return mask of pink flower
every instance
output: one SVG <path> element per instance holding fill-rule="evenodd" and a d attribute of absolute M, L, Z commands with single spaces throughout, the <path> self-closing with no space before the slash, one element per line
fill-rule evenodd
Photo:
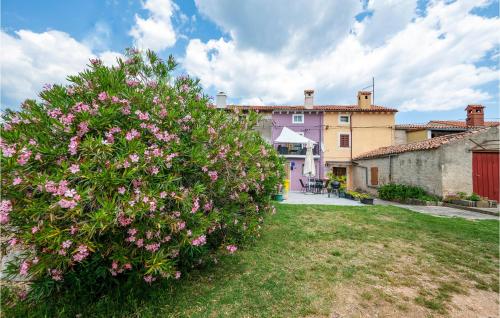
<path fill-rule="evenodd" d="M 233 254 L 237 249 L 237 246 L 233 245 L 229 245 L 227 247 L 226 245 L 226 249 L 230 252 L 229 253 Z"/>
<path fill-rule="evenodd" d="M 193 202 L 193 204 L 192 208 L 191 213 L 196 213 L 198 210 L 200 206 L 199 202 L 199 198 L 195 198 Z"/>
<path fill-rule="evenodd" d="M 16 152 L 15 147 L 11 146 L 2 146 L 2 155 L 7 158 L 8 158 L 12 157 L 15 153 Z"/>
<path fill-rule="evenodd" d="M 159 173 L 159 168 L 156 166 L 152 166 L 150 170 L 151 172 L 151 174 L 156 175 Z"/>
<path fill-rule="evenodd" d="M 205 244 L 206 242 L 206 236 L 204 235 L 202 235 L 197 238 L 191 241 L 191 244 L 194 246 L 201 246 Z"/>
<path fill-rule="evenodd" d="M 218 175 L 217 171 L 209 171 L 208 174 L 211 179 L 212 182 L 214 182 L 218 179 Z"/>
<path fill-rule="evenodd" d="M 138 231 L 136 230 L 138 229 L 132 228 L 128 230 L 127 233 L 132 236 L 136 235 Z"/>
<path fill-rule="evenodd" d="M 73 260 L 79 262 L 83 261 L 85 258 L 89 256 L 89 254 L 88 247 L 84 245 L 80 245 L 77 250 L 79 251 L 77 253 L 73 255 Z"/>
<path fill-rule="evenodd" d="M 78 127 L 77 136 L 81 137 L 82 136 L 88 132 L 89 130 L 88 126 L 88 122 L 86 121 L 82 122 L 78 125 Z"/>
<path fill-rule="evenodd" d="M 69 189 L 64 192 L 64 196 L 71 198 L 73 198 L 76 194 L 77 196 L 77 194 L 76 190 L 72 189 Z"/>
<path fill-rule="evenodd" d="M 70 234 L 73 235 L 77 233 L 78 232 L 78 228 L 72 225 L 70 228 Z"/>
<path fill-rule="evenodd" d="M 184 222 L 178 222 L 177 225 L 179 231 L 184 229 L 186 227 L 186 223 Z"/>
<path fill-rule="evenodd" d="M 130 141 L 136 138 L 140 137 L 140 133 L 136 130 L 135 129 L 131 129 L 130 131 L 126 133 L 126 137 L 125 135 L 126 140 Z"/>
<path fill-rule="evenodd" d="M 72 245 L 72 241 L 71 240 L 67 240 L 63 242 L 62 243 L 61 245 L 63 249 L 67 249 Z"/>
<path fill-rule="evenodd" d="M 77 136 L 75 136 L 70 139 L 70 144 L 68 146 L 68 150 L 71 155 L 76 155 L 78 146 L 79 144 L 79 137 Z"/>
<path fill-rule="evenodd" d="M 24 165 L 28 162 L 30 158 L 32 153 L 31 151 L 26 149 L 27 148 L 23 148 L 21 154 L 18 159 L 17 161 L 20 165 Z"/>
<path fill-rule="evenodd" d="M 180 279 L 181 275 L 181 272 L 180 271 L 176 271 L 175 275 L 175 279 Z"/>
<path fill-rule="evenodd" d="M 122 186 L 118 188 L 118 193 L 122 195 L 126 192 L 126 188 Z"/>
<path fill-rule="evenodd" d="M 145 282 L 146 282 L 150 284 L 157 279 L 155 278 L 151 275 L 147 275 L 145 276 L 144 277 Z"/>
<path fill-rule="evenodd" d="M 19 177 L 15 177 L 17 178 L 14 178 L 12 185 L 13 183 L 13 185 L 17 185 L 22 183 L 22 179 Z"/>
<path fill-rule="evenodd" d="M 80 168 L 78 164 L 72 164 L 69 169 L 72 174 L 75 174 L 80 171 Z"/>
<path fill-rule="evenodd" d="M 142 239 L 140 239 L 136 241 L 136 245 L 139 247 L 142 247 L 144 242 L 144 240 Z"/>
<path fill-rule="evenodd" d="M 38 226 L 34 226 L 34 228 L 33 226 L 31 230 L 32 234 L 33 234 L 37 233 L 39 230 Z"/>
<path fill-rule="evenodd" d="M 166 197 L 167 195 L 168 194 L 164 191 L 163 191 L 161 192 L 160 193 L 160 198 L 162 198 L 162 199 Z"/>
<path fill-rule="evenodd" d="M 124 264 L 123 268 L 127 270 L 128 270 L 132 269 L 132 265 L 129 263 L 125 263 L 127 264 Z"/>
<path fill-rule="evenodd" d="M 130 218 L 125 217 L 124 213 L 122 211 L 118 216 L 118 221 L 121 226 L 127 226 L 132 223 L 132 219 Z"/>
<path fill-rule="evenodd" d="M 53 270 L 49 270 L 51 277 L 54 281 L 61 281 L 62 279 L 62 274 L 61 270 L 55 269 L 51 269 Z"/>
<path fill-rule="evenodd" d="M 30 265 L 27 261 L 23 261 L 21 264 L 20 268 L 19 273 L 21 276 L 27 276 Z"/>
<path fill-rule="evenodd" d="M 58 203 L 61 208 L 71 209 L 75 207 L 76 207 L 77 203 L 73 200 L 71 200 L 61 199 Z"/>
<path fill-rule="evenodd" d="M 8 242 L 10 246 L 15 246 L 18 242 L 19 244 L 19 239 L 18 239 L 14 237 L 15 238 L 11 238 Z"/>
<path fill-rule="evenodd" d="M 155 252 L 159 249 L 160 245 L 159 243 L 152 243 L 154 244 L 149 244 L 145 246 L 145 249 L 151 252 Z"/>
<path fill-rule="evenodd" d="M 102 92 L 98 94 L 98 99 L 101 101 L 105 101 L 107 98 L 108 100 L 108 96 L 106 92 Z"/>
<path fill-rule="evenodd" d="M 138 117 L 140 120 L 146 121 L 149 120 L 149 114 L 146 112 L 144 112 L 144 113 L 138 110 L 135 113 Z"/>
<path fill-rule="evenodd" d="M 2 200 L 0 204 L 0 224 L 7 224 L 9 221 L 9 214 L 12 210 L 12 204 L 10 200 Z"/>
<path fill-rule="evenodd" d="M 136 163 L 137 162 L 139 161 L 139 156 L 136 154 L 132 154 L 130 155 L 129 156 L 129 157 L 131 161 Z"/>

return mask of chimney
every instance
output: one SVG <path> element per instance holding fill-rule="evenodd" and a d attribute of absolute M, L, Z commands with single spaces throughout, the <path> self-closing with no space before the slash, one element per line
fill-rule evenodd
<path fill-rule="evenodd" d="M 314 90 L 308 89 L 310 90 L 304 90 L 304 94 L 305 98 L 304 105 L 306 109 L 312 109 L 314 104 Z"/>
<path fill-rule="evenodd" d="M 470 127 L 484 126 L 484 106 L 480 105 L 468 105 L 465 110 L 466 110 L 467 114 L 466 120 L 466 124 L 469 128 Z"/>
<path fill-rule="evenodd" d="M 227 106 L 227 97 L 226 93 L 225 93 L 221 91 L 216 96 L 216 107 L 219 108 L 226 108 Z"/>
<path fill-rule="evenodd" d="M 371 107 L 372 101 L 372 93 L 369 91 L 359 91 L 357 96 L 358 100 L 358 107 L 364 109 L 368 109 Z"/>

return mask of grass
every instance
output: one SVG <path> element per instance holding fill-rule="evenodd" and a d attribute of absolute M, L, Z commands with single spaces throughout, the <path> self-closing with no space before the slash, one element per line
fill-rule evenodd
<path fill-rule="evenodd" d="M 387 316 L 397 317 L 410 313 L 420 316 L 438 316 L 447 314 L 458 305 L 452 302 L 454 295 L 468 295 L 476 291 L 491 294 L 493 299 L 498 299 L 499 221 L 472 221 L 455 218 L 441 218 L 417 213 L 395 207 L 379 206 L 355 207 L 280 205 L 277 214 L 269 218 L 261 238 L 253 245 L 239 250 L 236 254 L 220 256 L 217 266 L 194 271 L 174 285 L 163 284 L 143 289 L 119 289 L 98 299 L 57 299 L 29 308 L 22 303 L 10 308 L 3 307 L 5 316 L 74 316 L 78 313 L 83 317 L 276 317 Z"/>

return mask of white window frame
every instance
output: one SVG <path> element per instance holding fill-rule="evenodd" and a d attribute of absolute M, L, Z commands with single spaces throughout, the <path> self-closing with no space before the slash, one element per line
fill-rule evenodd
<path fill-rule="evenodd" d="M 337 148 L 340 149 L 350 149 L 352 146 L 352 141 L 350 132 L 338 132 L 337 137 Z M 340 142 L 340 136 L 342 135 L 349 135 L 349 147 L 341 147 Z"/>
<path fill-rule="evenodd" d="M 348 114 L 344 114 L 340 113 L 338 116 L 338 124 L 341 125 L 350 125 L 350 115 Z M 347 117 L 348 119 L 348 121 L 347 122 L 343 122 L 341 121 L 341 117 Z"/>
<path fill-rule="evenodd" d="M 299 113 L 296 113 L 292 114 L 292 124 L 304 124 L 304 114 Z M 295 116 L 301 116 L 302 120 L 300 121 L 295 121 Z"/>

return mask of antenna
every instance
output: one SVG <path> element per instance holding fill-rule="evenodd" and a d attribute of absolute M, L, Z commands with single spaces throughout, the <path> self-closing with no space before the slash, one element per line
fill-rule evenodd
<path fill-rule="evenodd" d="M 372 100 L 374 106 L 375 104 L 375 81 L 373 76 L 372 78 Z"/>

